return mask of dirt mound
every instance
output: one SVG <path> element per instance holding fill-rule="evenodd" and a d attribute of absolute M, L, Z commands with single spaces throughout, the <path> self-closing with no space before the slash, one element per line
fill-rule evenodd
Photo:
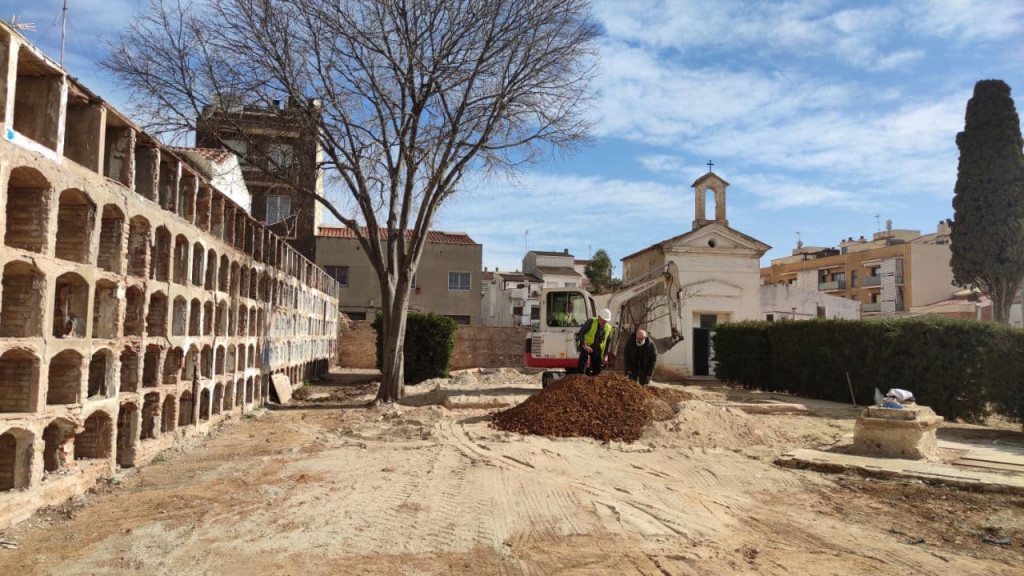
<path fill-rule="evenodd" d="M 592 437 L 606 442 L 613 440 L 632 442 L 639 438 L 645 425 L 652 420 L 651 395 L 638 384 L 619 374 L 605 373 L 595 377 L 576 374 L 566 376 L 514 407 L 494 414 L 492 425 L 496 428 L 517 433 L 566 437 Z"/>
<path fill-rule="evenodd" d="M 647 432 L 649 440 L 672 438 L 685 438 L 687 444 L 693 446 L 738 449 L 756 445 L 776 445 L 793 441 L 792 437 L 783 427 L 766 418 L 749 415 L 738 409 L 714 405 L 698 400 L 692 400 L 679 406 L 680 410 L 667 420 L 658 423 Z"/>

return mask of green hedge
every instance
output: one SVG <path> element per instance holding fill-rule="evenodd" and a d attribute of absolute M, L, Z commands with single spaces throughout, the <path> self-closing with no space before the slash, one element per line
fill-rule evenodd
<path fill-rule="evenodd" d="M 991 384 L 990 400 L 997 412 L 1015 422 L 1024 422 L 1024 331 L 1002 327 L 998 327 L 999 336 L 992 347 L 988 349 L 986 363 L 986 378 Z"/>
<path fill-rule="evenodd" d="M 404 348 L 404 378 L 406 384 L 415 385 L 432 378 L 447 377 L 454 348 L 457 325 L 450 317 L 431 313 L 427 314 L 408 312 Z M 383 346 L 382 329 L 383 317 L 379 311 L 372 325 L 376 333 L 376 362 L 378 370 L 382 368 L 382 352 Z"/>
<path fill-rule="evenodd" d="M 714 336 L 716 374 L 724 380 L 748 388 L 791 393 L 804 397 L 849 402 L 851 385 L 859 406 L 873 403 L 875 387 L 883 392 L 891 388 L 903 388 L 912 391 L 920 404 L 929 406 L 949 420 L 983 421 L 991 404 L 999 413 L 1018 422 L 1024 420 L 1024 332 L 987 323 L 938 317 L 922 317 L 911 319 L 870 322 L 842 320 L 784 321 L 775 323 L 743 322 L 719 325 Z"/>

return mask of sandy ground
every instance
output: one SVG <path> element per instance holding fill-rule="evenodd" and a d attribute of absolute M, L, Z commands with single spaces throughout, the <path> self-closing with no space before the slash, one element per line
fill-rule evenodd
<path fill-rule="evenodd" d="M 175 574 L 586 575 L 883 574 L 1019 575 L 1024 564 L 1024 496 L 975 493 L 920 483 L 786 469 L 772 464 L 775 457 L 795 447 L 826 449 L 848 441 L 858 411 L 847 405 L 810 401 L 805 415 L 750 415 L 715 404 L 764 396 L 724 387 L 688 388 L 698 399 L 682 402 L 673 418 L 650 425 L 642 439 L 632 444 L 603 444 L 592 439 L 527 437 L 495 430 L 488 425 L 491 408 L 449 409 L 444 406 L 515 401 L 540 390 L 539 376 L 506 371 L 488 375 L 465 374 L 412 387 L 403 406 L 365 408 L 377 387 L 368 374 L 348 373 L 298 391 L 295 405 L 224 424 L 199 447 L 166 453 L 144 468 L 120 472 L 85 497 L 46 510 L 0 536 L 18 549 L 0 549 L 0 574 Z M 945 425 L 942 434 L 1024 442 L 1020 431 Z"/>

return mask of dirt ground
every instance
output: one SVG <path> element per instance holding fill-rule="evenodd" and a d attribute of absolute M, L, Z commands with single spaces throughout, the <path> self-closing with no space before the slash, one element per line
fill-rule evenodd
<path fill-rule="evenodd" d="M 540 376 L 504 370 L 494 374 L 464 374 L 407 388 L 408 400 L 389 408 L 366 408 L 377 387 L 370 373 L 345 373 L 298 391 L 294 404 L 224 424 L 198 447 L 165 453 L 143 468 L 119 472 L 86 496 L 45 511 L 0 535 L 17 549 L 0 549 L 0 574 L 175 574 L 576 575 L 893 574 L 1019 575 L 1024 564 L 1024 495 L 970 492 L 937 485 L 788 469 L 773 465 L 774 458 L 794 448 L 829 449 L 847 442 L 859 410 L 839 404 L 784 398 L 806 403 L 811 410 L 803 415 L 750 415 L 718 404 L 769 396 L 721 387 L 686 387 L 678 413 L 648 426 L 640 440 L 630 444 L 575 438 L 550 438 L 506 433 L 489 426 L 491 408 L 451 408 L 521 399 L 540 390 Z M 1019 426 L 994 428 L 944 424 L 939 435 L 1024 444 Z"/>

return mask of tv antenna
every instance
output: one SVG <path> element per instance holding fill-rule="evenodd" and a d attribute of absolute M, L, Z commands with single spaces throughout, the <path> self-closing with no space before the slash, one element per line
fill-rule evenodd
<path fill-rule="evenodd" d="M 29 22 L 19 22 L 19 16 L 16 14 L 11 17 L 10 24 L 14 29 L 19 30 L 36 31 L 35 23 Z"/>
<path fill-rule="evenodd" d="M 881 228 L 880 225 L 880 213 L 874 213 L 874 215 L 873 215 L 876 220 L 876 232 L 880 232 Z"/>

